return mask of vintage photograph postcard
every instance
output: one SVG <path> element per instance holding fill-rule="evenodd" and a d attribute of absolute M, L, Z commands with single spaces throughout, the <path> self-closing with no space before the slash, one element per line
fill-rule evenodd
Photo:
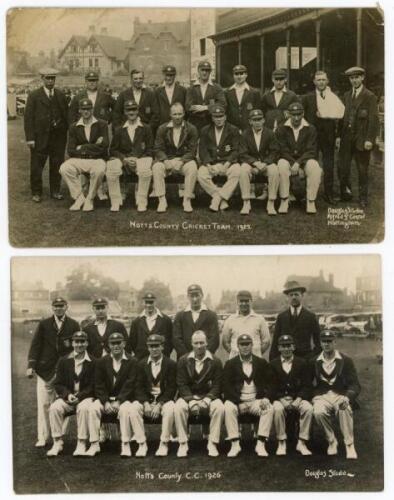
<path fill-rule="evenodd" d="M 310 255 L 306 256 L 157 257 L 15 257 L 11 264 L 13 444 L 14 489 L 17 494 L 151 492 L 222 492 L 261 491 L 370 492 L 383 491 L 383 333 L 380 256 L 376 255 Z"/>
<path fill-rule="evenodd" d="M 384 81 L 384 16 L 381 8 L 144 8 L 44 8 L 11 8 L 7 14 L 7 78 L 9 241 L 15 247 L 77 247 L 132 246 L 375 243 L 384 240 Z"/>

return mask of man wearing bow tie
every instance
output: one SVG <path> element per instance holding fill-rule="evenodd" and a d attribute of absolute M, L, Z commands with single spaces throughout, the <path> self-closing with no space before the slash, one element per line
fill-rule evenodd
<path fill-rule="evenodd" d="M 179 397 L 175 405 L 175 422 L 179 444 L 177 457 L 186 457 L 188 453 L 188 419 L 190 415 L 195 416 L 205 415 L 210 417 L 209 435 L 207 448 L 209 457 L 217 457 L 219 453 L 217 448 L 220 438 L 220 432 L 224 416 L 224 407 L 221 399 L 222 367 L 220 360 L 212 355 L 207 349 L 207 337 L 203 331 L 196 331 L 191 337 L 192 351 L 181 358 L 178 363 L 177 374 L 177 382 Z"/>
<path fill-rule="evenodd" d="M 305 287 L 300 285 L 297 281 L 291 280 L 286 283 L 285 288 L 283 292 L 287 297 L 289 305 L 288 309 L 278 314 L 275 325 L 269 358 L 271 360 L 279 357 L 278 340 L 283 335 L 291 335 L 295 344 L 295 355 L 306 359 L 310 358 L 321 351 L 320 336 L 320 327 L 316 315 L 303 306 L 304 295 L 306 291 Z"/>
<path fill-rule="evenodd" d="M 29 351 L 28 358 L 28 366 L 26 374 L 28 378 L 32 378 L 36 373 L 37 383 L 37 438 L 36 447 L 45 447 L 50 435 L 49 414 L 49 408 L 51 404 L 55 399 L 55 392 L 54 385 L 56 365 L 60 357 L 67 355 L 73 350 L 72 343 L 72 336 L 75 332 L 80 330 L 78 322 L 67 316 L 66 313 L 68 305 L 66 300 L 61 297 L 57 297 L 52 302 L 53 316 L 40 321 L 33 337 Z"/>
<path fill-rule="evenodd" d="M 139 362 L 136 392 L 136 401 L 124 403 L 129 413 L 131 430 L 132 429 L 139 447 L 136 453 L 136 457 L 145 457 L 148 451 L 144 426 L 144 419 L 150 423 L 155 423 L 162 417 L 160 443 L 155 455 L 160 457 L 168 455 L 168 446 L 174 424 L 174 400 L 177 389 L 176 380 L 176 362 L 163 355 L 164 337 L 157 334 L 151 334 L 147 340 L 149 355 Z M 131 456 L 130 447 L 124 446 L 121 456 Z"/>
<path fill-rule="evenodd" d="M 194 332 L 201 329 L 205 333 L 207 341 L 207 348 L 213 355 L 219 346 L 219 332 L 218 319 L 216 313 L 208 309 L 203 302 L 203 291 L 200 285 L 196 284 L 192 284 L 187 288 L 187 293 L 189 304 L 184 310 L 177 313 L 174 320 L 173 329 L 173 344 L 179 358 L 192 350 L 192 344 L 191 339 Z"/>

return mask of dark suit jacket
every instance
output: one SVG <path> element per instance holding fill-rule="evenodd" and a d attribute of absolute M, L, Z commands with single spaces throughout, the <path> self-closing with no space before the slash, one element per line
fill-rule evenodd
<path fill-rule="evenodd" d="M 170 120 L 170 109 L 171 105 L 177 103 L 181 103 L 185 109 L 186 93 L 186 88 L 176 82 L 171 102 L 169 102 L 165 89 L 164 85 L 158 87 L 155 91 L 155 95 L 157 102 L 159 117 L 159 125 L 166 123 Z"/>
<path fill-rule="evenodd" d="M 195 104 L 211 106 L 217 104 L 221 104 L 226 107 L 226 101 L 224 92 L 221 86 L 215 83 L 209 83 L 205 95 L 203 99 L 202 95 L 200 85 L 193 85 L 188 88 L 186 94 L 186 100 L 185 104 L 189 122 L 193 124 L 198 129 L 199 133 L 203 127 L 211 123 L 212 123 L 209 110 L 197 113 L 192 113 L 190 110 L 192 105 L 197 105 Z"/>
<path fill-rule="evenodd" d="M 95 390 L 95 397 L 100 400 L 103 405 L 108 402 L 110 397 L 113 397 L 121 403 L 135 400 L 135 394 L 137 375 L 137 360 L 134 358 L 129 358 L 121 361 L 121 367 L 118 373 L 115 384 L 114 382 L 113 361 L 111 355 L 107 355 L 96 361 L 95 378 L 94 386 Z"/>
<path fill-rule="evenodd" d="M 272 90 L 265 92 L 262 97 L 261 104 L 265 117 L 265 125 L 269 128 L 273 129 L 276 120 L 277 126 L 281 125 L 286 119 L 285 115 L 285 111 L 287 111 L 288 107 L 291 103 L 299 101 L 298 97 L 295 93 L 290 90 L 287 90 L 282 97 L 277 107 L 274 95 L 274 93 Z"/>
<path fill-rule="evenodd" d="M 278 400 L 286 396 L 291 396 L 294 400 L 298 397 L 304 400 L 310 400 L 312 393 L 312 382 L 311 371 L 307 361 L 294 355 L 291 371 L 287 374 L 282 367 L 281 357 L 280 356 L 272 360 L 270 364 L 272 368 L 274 377 L 274 385 L 275 391 L 274 398 Z"/>
<path fill-rule="evenodd" d="M 191 311 L 181 311 L 176 314 L 173 326 L 173 344 L 179 358 L 192 350 L 191 339 L 192 336 L 195 331 L 200 330 L 204 331 L 207 338 L 208 346 L 208 350 L 213 354 L 215 353 L 219 345 L 219 332 L 218 319 L 215 312 L 208 310 L 202 310 L 196 323 L 194 323 Z"/>
<path fill-rule="evenodd" d="M 342 360 L 336 359 L 336 378 L 334 384 L 330 385 L 321 379 L 322 367 L 322 361 L 318 361 L 316 356 L 312 361 L 314 377 L 314 383 L 313 396 L 324 394 L 330 390 L 333 390 L 339 394 L 346 395 L 354 407 L 358 407 L 356 400 L 357 397 L 361 391 L 361 387 L 358 378 L 354 364 L 351 358 L 341 353 Z"/>
<path fill-rule="evenodd" d="M 122 126 L 116 129 L 113 136 L 110 148 L 110 156 L 118 158 L 122 161 L 125 157 L 132 156 L 137 158 L 146 157 L 153 157 L 153 136 L 150 127 L 146 125 L 144 125 L 135 129 L 134 141 L 131 142 L 127 129 Z"/>
<path fill-rule="evenodd" d="M 195 398 L 193 396 L 208 397 L 213 400 L 221 397 L 222 379 L 223 368 L 220 360 L 214 356 L 212 360 L 208 358 L 205 360 L 203 368 L 199 375 L 195 371 L 195 359 L 189 358 L 189 354 L 186 354 L 179 359 L 177 369 L 177 384 L 179 393 L 179 397 L 188 402 Z"/>
<path fill-rule="evenodd" d="M 162 316 L 157 316 L 156 322 L 152 330 L 149 331 L 145 317 L 139 316 L 132 321 L 130 329 L 130 334 L 127 341 L 126 350 L 129 353 L 133 352 L 137 359 L 141 359 L 149 355 L 149 353 L 146 342 L 149 335 L 154 334 L 159 334 L 165 338 L 164 349 L 164 355 L 169 357 L 173 349 L 172 332 L 172 321 L 167 315 L 163 314 Z"/>
<path fill-rule="evenodd" d="M 82 370 L 79 376 L 79 391 L 76 395 L 74 392 L 75 362 L 74 357 L 65 356 L 59 360 L 56 370 L 56 376 L 54 384 L 55 390 L 56 392 L 62 399 L 67 400 L 69 394 L 73 394 L 78 397 L 79 401 L 94 396 L 94 384 L 95 362 L 94 358 L 90 361 L 85 360 L 82 366 Z"/>
<path fill-rule="evenodd" d="M 100 119 L 104 120 L 108 123 L 111 123 L 113 110 L 115 105 L 115 99 L 109 94 L 98 88 L 93 110 L 93 114 L 96 119 Z M 88 98 L 88 94 L 86 88 L 74 96 L 70 103 L 69 110 L 69 123 L 72 123 L 76 121 L 80 118 L 79 107 L 79 101 L 84 98 Z"/>
<path fill-rule="evenodd" d="M 56 365 L 60 357 L 67 355 L 73 350 L 71 343 L 72 334 L 80 329 L 78 322 L 66 316 L 62 326 L 60 330 L 57 329 L 57 325 L 53 316 L 40 321 L 34 334 L 30 347 L 28 357 L 28 368 L 34 369 L 39 376 L 48 382 L 55 374 Z"/>
<path fill-rule="evenodd" d="M 265 162 L 267 165 L 278 162 L 280 150 L 279 149 L 279 144 L 273 131 L 265 127 L 263 128 L 259 151 L 257 148 L 252 128 L 248 127 L 242 134 L 240 146 L 240 161 L 245 162 L 251 165 L 258 161 Z"/>
<path fill-rule="evenodd" d="M 214 123 L 203 128 L 201 132 L 199 147 L 199 154 L 201 162 L 204 165 L 219 163 L 223 163 L 227 161 L 234 163 L 239 162 L 240 136 L 240 132 L 238 128 L 226 122 L 221 137 L 219 145 L 216 145 L 215 128 Z"/>
<path fill-rule="evenodd" d="M 58 118 L 59 120 L 54 130 L 51 124 L 51 118 L 50 101 L 45 92 L 44 88 L 42 87 L 31 92 L 28 96 L 25 109 L 24 118 L 24 126 L 26 141 L 35 141 L 35 150 L 39 152 L 47 149 L 50 133 L 55 132 L 59 149 L 64 151 L 67 139 L 68 117 L 68 107 L 65 94 L 57 88 L 54 89 L 54 99 L 56 100 L 60 114 Z M 51 141 L 54 139 L 51 136 Z"/>
<path fill-rule="evenodd" d="M 87 349 L 89 354 L 96 358 L 100 358 L 103 354 L 104 351 L 109 352 L 108 344 L 108 340 L 109 336 L 113 333 L 122 333 L 126 342 L 128 338 L 127 332 L 124 324 L 116 320 L 108 319 L 106 329 L 104 335 L 102 336 L 99 334 L 97 326 L 93 322 L 84 326 L 83 329 L 88 335 L 89 344 Z"/>
<path fill-rule="evenodd" d="M 280 157 L 288 161 L 291 165 L 297 161 L 302 166 L 310 159 L 317 159 L 317 136 L 315 127 L 312 125 L 305 126 L 299 131 L 299 135 L 296 142 L 293 131 L 291 127 L 283 124 L 276 129 L 276 136 L 279 143 L 280 151 Z"/>
<path fill-rule="evenodd" d="M 176 379 L 177 363 L 164 355 L 162 361 L 160 379 L 160 390 L 161 392 L 156 401 L 164 404 L 169 401 L 174 400 L 177 390 Z M 138 371 L 136 393 L 136 399 L 141 403 L 154 401 L 151 393 L 153 382 L 153 378 L 150 365 L 148 362 L 148 356 L 139 361 L 138 366 Z"/>
<path fill-rule="evenodd" d="M 146 87 L 142 89 L 142 91 L 139 106 L 139 114 L 141 121 L 147 125 L 150 125 L 153 132 L 156 128 L 159 121 L 159 111 L 156 97 L 153 91 L 150 88 Z M 132 88 L 128 88 L 120 93 L 116 102 L 113 113 L 113 124 L 115 129 L 120 126 L 125 122 L 126 118 L 124 114 L 124 102 L 127 100 L 135 100 L 133 90 Z"/>
<path fill-rule="evenodd" d="M 278 340 L 281 335 L 291 335 L 295 343 L 295 355 L 302 357 L 307 357 L 312 353 L 318 354 L 321 350 L 320 337 L 320 327 L 315 314 L 303 307 L 295 321 L 292 320 L 291 314 L 289 308 L 278 315 L 275 325 L 274 335 L 273 336 L 269 358 L 271 360 L 279 356 L 278 344 Z"/>
<path fill-rule="evenodd" d="M 240 404 L 241 391 L 244 384 L 244 375 L 242 367 L 242 362 L 240 356 L 238 355 L 227 361 L 224 368 L 223 377 L 223 392 L 224 400 L 232 401 L 235 404 Z M 256 387 L 257 392 L 256 399 L 268 398 L 272 403 L 274 394 L 273 379 L 273 373 L 269 363 L 265 360 L 254 355 L 252 355 L 252 372 L 251 377 Z"/>
<path fill-rule="evenodd" d="M 182 129 L 178 146 L 175 146 L 173 139 L 173 128 L 168 126 L 168 123 L 160 125 L 157 131 L 154 149 L 155 153 L 155 159 L 159 161 L 163 161 L 167 159 L 180 158 L 184 163 L 196 159 L 198 136 L 198 132 L 195 126 L 185 121 Z"/>
<path fill-rule="evenodd" d="M 108 155 L 109 139 L 107 122 L 103 120 L 97 120 L 97 122 L 93 123 L 91 127 L 90 136 L 88 142 L 83 125 L 77 125 L 78 122 L 73 123 L 70 127 L 69 133 L 68 152 L 69 156 L 73 158 L 90 159 L 107 159 Z M 96 141 L 102 136 L 102 142 L 96 145 Z M 77 150 L 78 145 L 82 147 Z"/>
<path fill-rule="evenodd" d="M 355 140 L 356 148 L 361 151 L 364 151 L 364 142 L 369 141 L 374 145 L 378 130 L 378 119 L 377 100 L 375 95 L 364 86 L 354 103 L 352 103 L 352 91 L 346 92 L 344 96 L 345 112 L 342 122 L 340 125 L 342 133 L 342 141 L 346 141 Z"/>
<path fill-rule="evenodd" d="M 239 104 L 236 93 L 235 88 L 230 88 L 225 91 L 225 94 L 227 106 L 226 112 L 228 121 L 235 126 L 243 131 L 249 126 L 249 114 L 252 109 L 261 109 L 261 99 L 260 90 L 250 87 L 250 89 L 245 89 L 242 97 L 241 104 Z"/>
<path fill-rule="evenodd" d="M 337 134 L 337 128 L 338 120 L 327 118 L 319 118 L 316 114 L 318 110 L 317 105 L 317 99 L 316 90 L 307 94 L 302 97 L 302 102 L 304 109 L 304 117 L 308 123 L 312 124 L 316 129 L 317 133 L 318 145 L 320 145 L 322 141 L 333 144 L 335 142 L 335 138 Z"/>

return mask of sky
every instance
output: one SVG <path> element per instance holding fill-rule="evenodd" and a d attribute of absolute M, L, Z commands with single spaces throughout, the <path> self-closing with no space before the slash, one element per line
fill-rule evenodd
<path fill-rule="evenodd" d="M 121 282 L 129 280 L 131 286 L 140 289 L 146 279 L 155 277 L 169 285 L 173 296 L 184 294 L 188 285 L 192 283 L 199 283 L 206 294 L 210 293 L 214 302 L 219 301 L 223 289 L 239 290 L 244 289 L 259 291 L 263 297 L 266 291 L 281 291 L 289 274 L 317 276 L 322 269 L 326 280 L 329 273 L 334 273 L 334 285 L 343 288 L 347 287 L 350 292 L 355 291 L 356 277 L 363 274 L 380 276 L 380 260 L 378 255 L 347 255 L 323 256 L 242 256 L 200 257 L 195 256 L 179 257 L 140 257 L 135 256 L 123 257 L 119 256 L 109 257 L 43 257 L 13 258 L 12 263 L 12 284 L 42 280 L 45 287 L 51 290 L 55 289 L 56 282 L 63 282 L 72 269 L 88 262 L 97 270 Z"/>
<path fill-rule="evenodd" d="M 37 55 L 39 51 L 43 50 L 47 53 L 53 48 L 57 50 L 63 47 L 73 35 L 87 35 L 89 25 L 95 25 L 97 34 L 102 27 L 107 27 L 108 35 L 117 36 L 126 40 L 132 37 L 134 17 L 138 16 L 141 22 L 153 21 L 151 22 L 182 21 L 188 19 L 190 9 L 135 9 L 129 8 L 125 9 L 119 8 L 106 9 L 94 8 L 26 8 L 10 10 L 7 17 L 7 40 L 10 45 L 20 50 L 26 50 L 32 55 Z"/>

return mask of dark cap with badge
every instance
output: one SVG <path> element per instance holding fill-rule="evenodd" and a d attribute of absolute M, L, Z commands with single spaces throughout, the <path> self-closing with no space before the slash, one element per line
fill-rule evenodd
<path fill-rule="evenodd" d="M 108 305 L 108 303 L 107 299 L 102 297 L 97 297 L 99 298 L 95 298 L 92 302 L 92 306 L 94 307 L 99 306 L 104 306 Z"/>
<path fill-rule="evenodd" d="M 349 77 L 352 76 L 366 75 L 365 74 L 365 69 L 361 67 L 359 67 L 355 66 L 357 67 L 352 67 L 347 69 L 344 74 Z"/>
<path fill-rule="evenodd" d="M 151 334 L 147 339 L 146 343 L 148 344 L 146 345 L 158 345 L 156 344 L 162 345 L 164 342 L 164 337 L 161 335 L 155 334 Z"/>
<path fill-rule="evenodd" d="M 95 81 L 99 80 L 99 76 L 97 71 L 91 70 L 89 70 L 85 75 L 85 80 L 94 81 Z"/>
<path fill-rule="evenodd" d="M 303 114 L 304 110 L 303 106 L 301 103 L 297 102 L 294 102 L 289 105 L 287 110 L 289 114 L 294 115 L 299 115 Z"/>
<path fill-rule="evenodd" d="M 260 119 L 264 117 L 263 111 L 259 109 L 254 109 L 249 112 L 249 119 Z"/>
<path fill-rule="evenodd" d="M 62 306 L 67 305 L 67 301 L 62 297 L 55 297 L 52 301 L 52 306 Z"/>
<path fill-rule="evenodd" d="M 175 66 L 171 65 L 166 65 L 165 67 L 164 65 L 162 72 L 166 75 L 174 75 L 176 74 L 176 70 Z"/>
<path fill-rule="evenodd" d="M 82 331 L 76 331 L 78 332 L 74 332 L 72 336 L 72 340 L 77 340 L 86 341 L 88 340 L 88 336 L 86 332 Z"/>
<path fill-rule="evenodd" d="M 272 76 L 273 79 L 286 79 L 287 77 L 287 72 L 283 69 L 277 69 L 273 71 Z"/>
<path fill-rule="evenodd" d="M 291 280 L 287 282 L 286 281 L 285 288 L 283 291 L 283 293 L 287 295 L 292 292 L 299 291 L 302 293 L 304 293 L 306 292 L 306 288 L 305 287 L 300 285 L 298 281 L 294 280 Z"/>
<path fill-rule="evenodd" d="M 246 66 L 238 64 L 233 67 L 233 73 L 247 73 L 247 69 Z"/>
<path fill-rule="evenodd" d="M 209 61 L 200 61 L 198 65 L 198 69 L 205 69 L 211 71 L 212 69 L 212 67 Z"/>
<path fill-rule="evenodd" d="M 245 290 L 242 290 L 237 293 L 237 300 L 252 300 L 252 295 L 249 291 Z"/>
<path fill-rule="evenodd" d="M 114 332 L 109 336 L 108 341 L 109 343 L 114 342 L 124 341 L 125 339 L 123 334 L 118 332 Z"/>
<path fill-rule="evenodd" d="M 93 104 L 91 100 L 87 98 L 82 98 L 84 99 L 80 99 L 79 104 L 79 109 L 91 109 L 93 108 Z"/>
<path fill-rule="evenodd" d="M 237 344 L 239 345 L 241 344 L 248 345 L 253 343 L 252 337 L 250 335 L 246 334 L 241 334 L 237 339 Z"/>
<path fill-rule="evenodd" d="M 336 337 L 336 335 L 334 331 L 330 330 L 323 330 L 320 334 L 320 341 L 328 340 L 329 341 L 334 340 Z"/>
<path fill-rule="evenodd" d="M 188 295 L 197 294 L 203 294 L 201 286 L 197 284 L 191 284 L 187 289 L 187 293 Z"/>
<path fill-rule="evenodd" d="M 138 110 L 139 108 L 138 103 L 132 100 L 126 100 L 124 103 L 124 110 Z"/>
<path fill-rule="evenodd" d="M 144 302 L 145 301 L 152 302 L 156 299 L 156 296 L 151 292 L 146 292 L 143 297 Z"/>
<path fill-rule="evenodd" d="M 287 334 L 279 337 L 278 342 L 279 345 L 284 345 L 282 346 L 289 345 L 294 345 L 294 340 L 292 336 Z"/>
<path fill-rule="evenodd" d="M 214 104 L 216 105 L 212 105 L 209 109 L 211 116 L 216 117 L 220 117 L 225 115 L 225 109 L 223 105 L 219 104 Z"/>

